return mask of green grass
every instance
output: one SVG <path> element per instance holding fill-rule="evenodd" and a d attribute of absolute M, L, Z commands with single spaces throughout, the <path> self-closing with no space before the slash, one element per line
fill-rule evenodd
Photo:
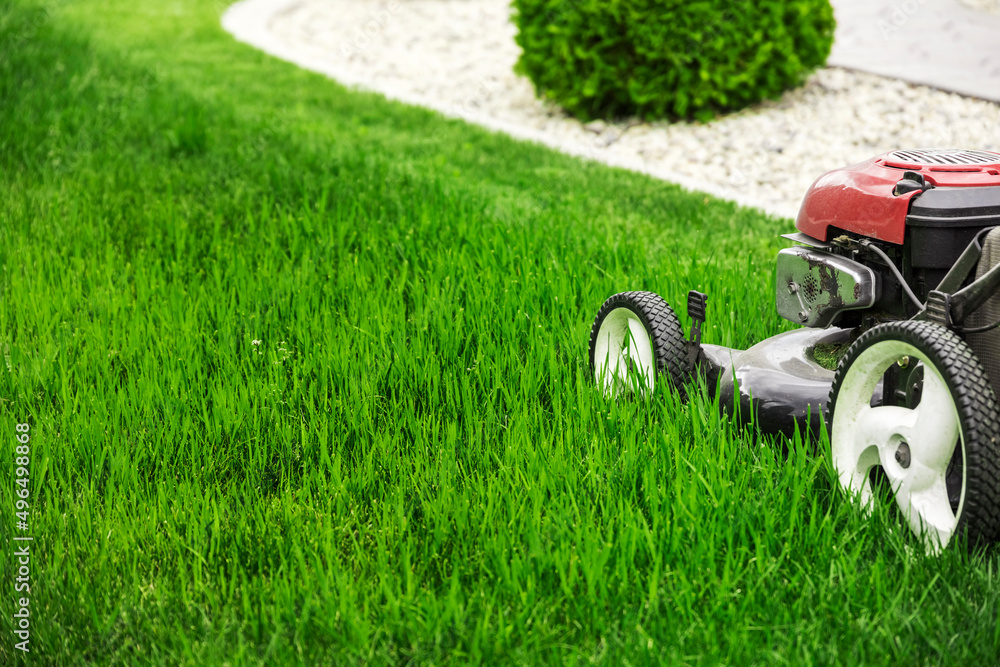
<path fill-rule="evenodd" d="M 0 425 L 9 434 L 2 486 L 4 551 L 0 663 L 26 658 L 13 648 L 14 424 L 31 423 L 32 664 L 464 663 L 990 664 L 1000 647 L 996 550 L 972 555 L 959 548 L 932 559 L 884 511 L 868 521 L 838 495 L 822 444 L 788 443 L 736 427 L 703 395 L 685 406 L 663 391 L 642 403 L 606 401 L 589 382 L 586 347 L 591 318 L 607 295 L 647 288 L 680 305 L 691 287 L 711 294 L 706 342 L 743 347 L 785 328 L 773 311 L 773 258 L 791 224 L 637 175 L 583 162 L 334 84 L 236 43 L 218 27 L 220 7 L 191 0 L 152 0 L 127 6 L 100 0 L 45 5 L 0 0 Z"/>

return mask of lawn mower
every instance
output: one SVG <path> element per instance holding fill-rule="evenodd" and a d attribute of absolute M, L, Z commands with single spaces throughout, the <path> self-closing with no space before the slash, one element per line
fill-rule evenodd
<path fill-rule="evenodd" d="M 662 298 L 652 292 L 624 292 L 610 296 L 597 313 L 590 335 L 590 360 L 596 382 L 608 395 L 644 394 L 661 382 L 683 395 L 700 376 L 726 411 L 766 432 L 819 434 L 824 422 L 828 429 L 832 463 L 841 487 L 869 512 L 877 502 L 896 503 L 901 518 L 931 553 L 960 541 L 970 546 L 1000 539 L 1000 321 L 1000 153 L 975 150 L 920 150 L 897 150 L 823 175 L 808 189 L 795 222 L 797 232 L 782 236 L 795 244 L 777 253 L 775 294 L 777 314 L 803 327 L 775 336 L 742 351 L 700 342 L 707 313 L 707 295 L 694 291 L 688 294 L 689 335 L 686 339 L 678 316 Z"/>

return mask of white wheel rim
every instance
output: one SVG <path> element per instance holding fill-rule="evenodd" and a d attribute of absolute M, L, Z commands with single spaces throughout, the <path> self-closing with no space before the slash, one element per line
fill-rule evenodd
<path fill-rule="evenodd" d="M 605 318 L 598 332 L 595 346 L 594 361 L 596 382 L 610 395 L 614 396 L 624 391 L 644 392 L 653 390 L 655 375 L 655 364 L 652 343 L 644 325 L 634 312 L 626 308 L 615 308 Z"/>
<path fill-rule="evenodd" d="M 913 346 L 902 341 L 886 340 L 875 344 L 862 352 L 846 372 L 834 410 L 831 435 L 833 460 L 841 486 L 853 494 L 859 494 L 866 508 L 871 509 L 874 499 L 868 476 L 872 466 L 881 465 L 891 484 L 897 504 L 914 532 L 921 537 L 928 551 L 935 552 L 947 545 L 955 531 L 965 498 L 965 450 L 958 413 L 952 395 L 939 371 L 927 357 Z M 879 381 L 890 366 L 905 357 L 923 363 L 923 387 L 918 405 L 912 409 L 894 406 L 871 407 L 870 402 Z M 956 446 L 960 443 L 963 458 L 961 495 L 957 511 L 952 511 L 946 483 L 946 474 Z M 909 467 L 903 467 L 896 459 L 896 454 L 903 442 L 909 447 Z"/>

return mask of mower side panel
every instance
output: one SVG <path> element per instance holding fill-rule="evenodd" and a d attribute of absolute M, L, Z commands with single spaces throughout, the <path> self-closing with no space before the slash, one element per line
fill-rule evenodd
<path fill-rule="evenodd" d="M 904 174 L 902 170 L 880 166 L 874 159 L 865 162 L 829 172 L 817 179 L 806 194 L 796 220 L 796 229 L 820 241 L 829 241 L 829 228 L 833 227 L 894 244 L 903 244 L 910 199 L 920 191 L 894 196 L 893 189 Z"/>

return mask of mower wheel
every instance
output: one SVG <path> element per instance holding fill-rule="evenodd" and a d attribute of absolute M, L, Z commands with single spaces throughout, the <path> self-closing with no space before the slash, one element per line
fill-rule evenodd
<path fill-rule="evenodd" d="M 984 370 L 968 345 L 955 333 L 935 323 L 923 321 L 901 321 L 874 326 L 851 345 L 839 363 L 831 389 L 828 413 L 833 462 L 841 485 L 849 494 L 858 494 L 869 511 L 875 502 L 872 486 L 879 465 L 898 506 L 913 532 L 921 537 L 929 553 L 945 548 L 957 534 L 967 537 L 969 545 L 995 541 L 1000 535 L 1000 409 Z"/>
<path fill-rule="evenodd" d="M 665 379 L 669 385 L 682 392 L 686 373 L 686 342 L 679 320 L 668 304 L 659 295 L 649 292 L 636 291 L 616 294 L 607 299 L 595 317 L 590 336 L 590 361 L 596 382 L 611 396 L 628 391 L 640 394 L 653 389 L 658 378 Z"/>

